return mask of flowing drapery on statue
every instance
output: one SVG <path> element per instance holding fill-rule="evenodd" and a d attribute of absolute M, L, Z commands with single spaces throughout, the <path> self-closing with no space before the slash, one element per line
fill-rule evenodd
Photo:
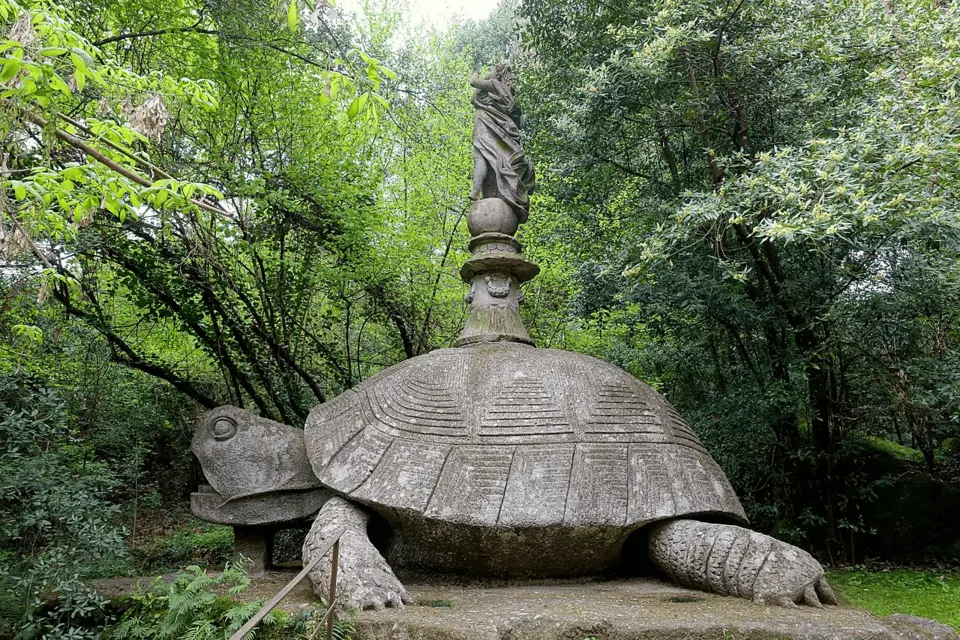
<path fill-rule="evenodd" d="M 495 65 L 491 72 L 482 78 L 475 72 L 470 83 L 475 89 L 472 101 L 476 111 L 473 142 L 475 169 L 471 199 L 499 198 L 507 202 L 517 215 L 519 222 L 526 222 L 529 204 L 529 195 L 535 188 L 534 164 L 525 156 L 520 142 L 519 115 L 509 68 L 506 64 Z"/>

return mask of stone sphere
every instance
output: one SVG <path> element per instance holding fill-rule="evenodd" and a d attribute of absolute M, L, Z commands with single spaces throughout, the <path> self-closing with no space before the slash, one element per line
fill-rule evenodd
<path fill-rule="evenodd" d="M 518 228 L 518 217 L 506 202 L 498 198 L 487 198 L 475 202 L 468 213 L 468 228 L 472 236 L 493 232 L 514 235 Z"/>

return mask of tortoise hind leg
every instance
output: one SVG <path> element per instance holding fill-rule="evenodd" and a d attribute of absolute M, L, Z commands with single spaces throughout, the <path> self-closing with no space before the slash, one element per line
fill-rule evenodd
<path fill-rule="evenodd" d="M 650 534 L 648 549 L 651 559 L 673 580 L 683 586 L 719 594 L 743 597 L 758 603 L 794 607 L 800 604 L 822 608 L 822 603 L 837 605 L 836 599 L 825 577 L 823 567 L 808 552 L 770 537 L 735 525 L 713 524 L 681 519 L 656 525 Z"/>
<path fill-rule="evenodd" d="M 370 541 L 367 532 L 368 512 L 338 496 L 327 501 L 319 512 L 303 544 L 303 563 L 308 565 L 333 534 L 342 527 L 347 528 L 340 540 L 338 575 L 336 591 L 337 599 L 345 608 L 376 609 L 393 606 L 402 608 L 404 603 L 409 601 L 409 595 L 383 557 Z M 327 554 L 309 573 L 314 592 L 322 598 L 327 599 L 331 570 L 331 555 Z"/>

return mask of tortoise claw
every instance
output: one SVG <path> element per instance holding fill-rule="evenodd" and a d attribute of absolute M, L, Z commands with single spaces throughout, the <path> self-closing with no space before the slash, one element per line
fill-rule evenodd
<path fill-rule="evenodd" d="M 821 609 L 825 608 L 820 601 L 816 592 L 815 585 L 811 584 L 806 587 L 803 596 L 803 604 Z"/>
<path fill-rule="evenodd" d="M 825 576 L 821 576 L 815 585 L 816 592 L 823 604 L 838 606 L 838 601 L 836 596 Z"/>

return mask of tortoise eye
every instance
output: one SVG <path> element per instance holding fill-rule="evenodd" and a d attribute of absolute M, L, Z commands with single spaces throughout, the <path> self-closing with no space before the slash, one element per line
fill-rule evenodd
<path fill-rule="evenodd" d="M 226 417 L 218 417 L 214 423 L 213 436 L 216 441 L 224 441 L 233 437 L 237 431 L 237 424 L 233 419 Z"/>

